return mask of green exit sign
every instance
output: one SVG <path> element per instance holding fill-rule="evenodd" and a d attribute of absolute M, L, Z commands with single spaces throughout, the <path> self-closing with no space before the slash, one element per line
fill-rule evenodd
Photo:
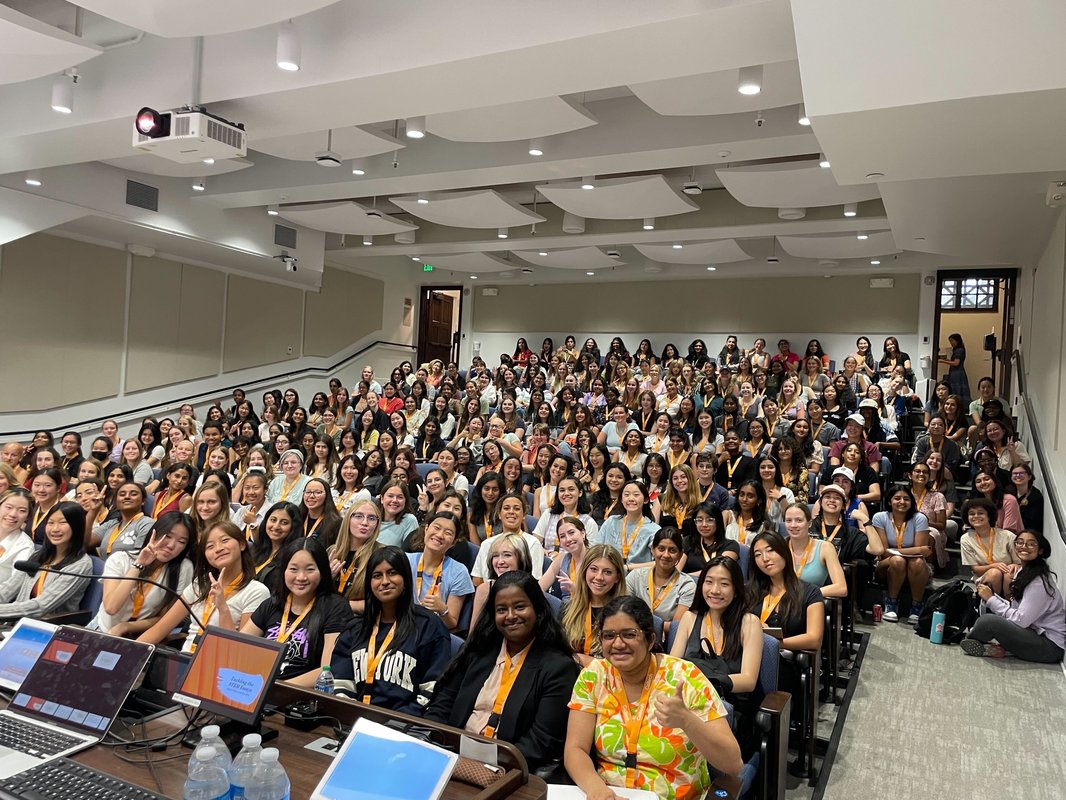
<path fill-rule="evenodd" d="M 427 273 L 434 271 L 434 269 L 433 265 L 424 262 L 423 267 L 423 271 Z"/>

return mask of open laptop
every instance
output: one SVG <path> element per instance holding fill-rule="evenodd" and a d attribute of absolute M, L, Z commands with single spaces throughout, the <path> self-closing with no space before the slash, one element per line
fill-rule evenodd
<path fill-rule="evenodd" d="M 58 626 L 23 616 L 7 634 L 0 645 L 0 689 L 15 693 L 20 687 L 24 679 L 52 638 Z"/>
<path fill-rule="evenodd" d="M 83 750 L 97 743 L 106 733 L 152 654 L 153 646 L 77 627 L 63 626 L 57 629 L 42 653 L 27 674 L 7 709 L 0 712 L 0 780 L 42 763 Z"/>

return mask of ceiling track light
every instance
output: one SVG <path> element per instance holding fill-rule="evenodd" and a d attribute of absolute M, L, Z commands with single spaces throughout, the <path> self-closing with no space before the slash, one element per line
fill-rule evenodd
<path fill-rule="evenodd" d="M 538 157 L 544 154 L 544 138 L 535 138 L 530 140 L 529 145 L 528 152 L 530 156 Z"/>
<path fill-rule="evenodd" d="M 57 113 L 68 114 L 72 113 L 74 105 L 74 87 L 79 77 L 75 70 L 58 74 L 53 81 L 51 92 L 51 109 Z"/>
<path fill-rule="evenodd" d="M 194 181 L 191 187 L 193 191 L 198 192 L 204 192 L 206 187 L 204 179 L 201 178 Z"/>
<path fill-rule="evenodd" d="M 810 126 L 811 122 L 805 111 L 805 104 L 801 103 L 798 109 L 798 116 L 797 121 L 799 125 L 804 126 Z"/>
<path fill-rule="evenodd" d="M 830 168 L 831 166 L 830 162 L 827 157 L 824 153 L 819 154 L 819 167 L 826 169 Z"/>
<path fill-rule="evenodd" d="M 880 265 L 881 261 L 878 259 L 873 259 L 869 261 L 871 265 Z"/>
<path fill-rule="evenodd" d="M 278 216 L 280 212 L 279 213 L 279 208 L 277 204 L 268 205 L 266 210 L 268 215 L 273 216 Z"/>
<path fill-rule="evenodd" d="M 428 197 L 423 193 L 419 193 L 416 200 L 417 204 L 424 205 L 429 203 Z"/>
<path fill-rule="evenodd" d="M 869 237 L 867 233 L 863 231 L 859 231 L 856 235 L 856 239 L 862 241 L 868 240 Z"/>
<path fill-rule="evenodd" d="M 421 257 L 417 255 L 414 255 L 410 257 L 412 261 L 418 262 L 421 261 Z"/>
<path fill-rule="evenodd" d="M 497 232 L 497 239 L 507 239 L 509 235 L 508 227 L 500 227 Z"/>
<path fill-rule="evenodd" d="M 364 235 L 362 238 L 362 246 L 373 246 L 373 235 Z"/>
<path fill-rule="evenodd" d="M 276 46 L 276 66 L 285 71 L 294 72 L 299 70 L 301 66 L 301 47 L 299 38 L 291 20 L 280 26 L 277 33 Z"/>
<path fill-rule="evenodd" d="M 763 65 L 755 65 L 740 68 L 737 90 L 741 95 L 752 96 L 757 95 L 761 92 L 763 77 Z"/>
<path fill-rule="evenodd" d="M 202 159 L 202 164 L 209 166 L 214 165 L 217 161 L 211 157 L 207 157 Z"/>
<path fill-rule="evenodd" d="M 39 187 L 43 185 L 43 182 L 38 174 L 34 172 L 26 174 L 24 178 L 25 184 L 32 187 Z"/>
<path fill-rule="evenodd" d="M 406 119 L 406 137 L 413 139 L 422 139 L 425 135 L 425 116 L 419 116 L 415 117 L 410 117 Z"/>
<path fill-rule="evenodd" d="M 595 187 L 595 178 L 593 175 L 588 177 L 582 177 L 581 188 L 584 190 L 593 190 Z"/>
<path fill-rule="evenodd" d="M 655 230 L 655 217 L 650 217 L 648 218 L 644 218 L 642 226 L 643 230 Z"/>
<path fill-rule="evenodd" d="M 846 203 L 843 208 L 843 217 L 853 217 L 857 216 L 857 203 Z"/>
<path fill-rule="evenodd" d="M 783 207 L 778 209 L 778 215 L 780 219 L 793 221 L 803 219 L 806 214 L 806 209 L 798 207 Z"/>

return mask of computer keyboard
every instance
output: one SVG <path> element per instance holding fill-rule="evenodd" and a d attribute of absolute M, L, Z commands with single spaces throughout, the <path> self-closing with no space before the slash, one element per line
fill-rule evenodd
<path fill-rule="evenodd" d="M 0 800 L 167 800 L 166 796 L 149 791 L 123 780 L 106 774 L 68 759 L 61 758 L 39 765 L 0 781 Z"/>
<path fill-rule="evenodd" d="M 10 716 L 0 715 L 0 744 L 20 752 L 41 757 L 48 757 L 85 743 L 84 739 L 77 738 L 17 719 Z"/>

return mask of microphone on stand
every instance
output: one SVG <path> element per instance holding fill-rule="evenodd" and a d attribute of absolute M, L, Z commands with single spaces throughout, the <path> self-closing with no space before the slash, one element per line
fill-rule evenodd
<path fill-rule="evenodd" d="M 176 598 L 188 611 L 193 621 L 199 625 L 201 631 L 206 630 L 206 626 L 192 607 L 182 596 L 180 592 L 174 590 L 164 584 L 145 577 L 121 575 L 117 576 L 87 575 L 80 573 L 61 570 L 41 565 L 31 560 L 17 560 L 12 565 L 13 569 L 24 573 L 32 577 L 42 572 L 96 580 L 112 580 L 129 581 L 151 585 L 163 589 L 167 594 Z"/>

